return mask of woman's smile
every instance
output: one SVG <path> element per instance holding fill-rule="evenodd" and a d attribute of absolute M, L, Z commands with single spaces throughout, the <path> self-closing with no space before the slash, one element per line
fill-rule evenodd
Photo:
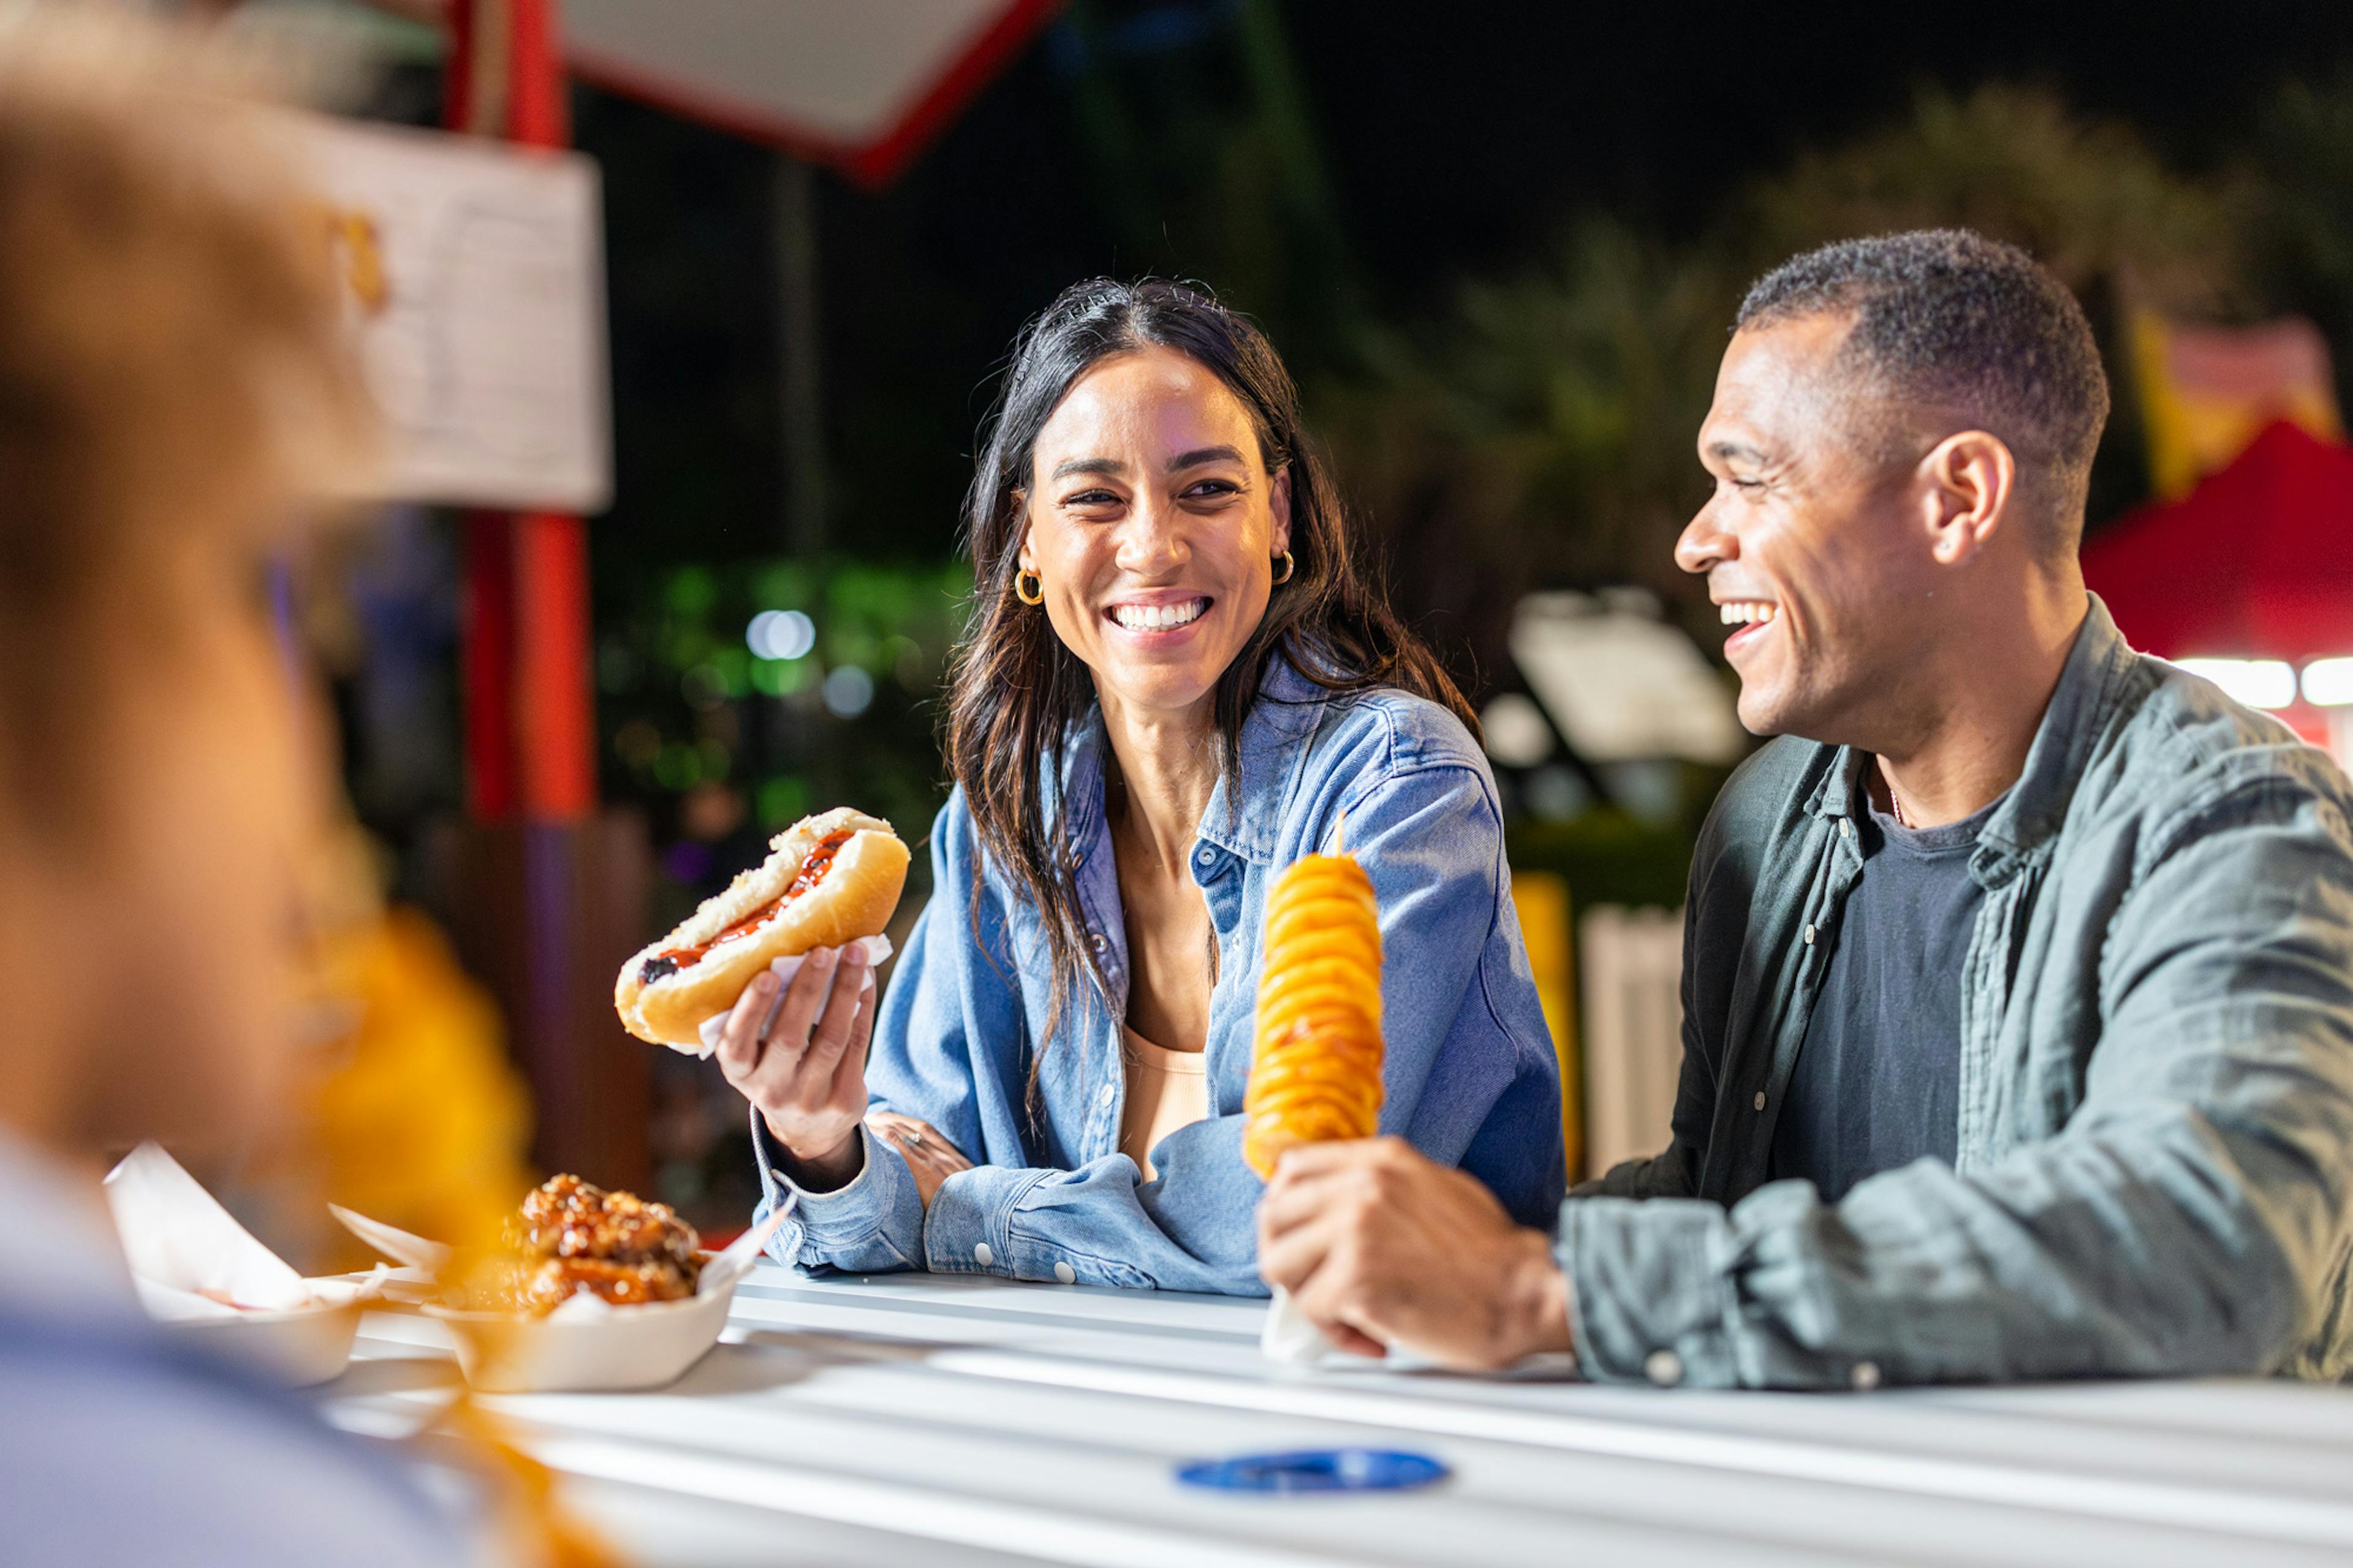
<path fill-rule="evenodd" d="M 1215 602 L 1213 596 L 1160 592 L 1124 597 L 1108 605 L 1103 616 L 1118 628 L 1149 646 L 1166 646 L 1181 639 L 1183 634 L 1204 619 Z"/>

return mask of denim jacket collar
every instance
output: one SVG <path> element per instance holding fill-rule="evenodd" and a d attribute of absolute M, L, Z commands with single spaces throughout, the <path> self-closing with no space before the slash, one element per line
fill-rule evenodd
<path fill-rule="evenodd" d="M 2098 595 L 2087 594 L 2088 610 L 2031 744 L 2021 775 L 1986 824 L 1971 863 L 1973 873 L 1982 886 L 1998 887 L 2042 856 L 2063 824 L 2083 773 L 2116 703 L 2121 678 L 2134 655 Z M 1813 814 L 1833 820 L 1854 813 L 1870 752 L 1842 745 L 1812 803 Z"/>
<path fill-rule="evenodd" d="M 1220 776 L 1198 830 L 1198 838 L 1261 866 L 1273 863 L 1285 802 L 1292 796 L 1306 758 L 1305 742 L 1316 732 L 1324 708 L 1335 695 L 1297 670 L 1286 646 L 1271 654 L 1261 679 L 1258 698 L 1245 718 L 1239 748 L 1240 781 Z M 1107 741 L 1099 704 L 1070 729 L 1062 747 L 1055 805 L 1068 854 L 1082 856 L 1103 824 L 1103 752 Z"/>

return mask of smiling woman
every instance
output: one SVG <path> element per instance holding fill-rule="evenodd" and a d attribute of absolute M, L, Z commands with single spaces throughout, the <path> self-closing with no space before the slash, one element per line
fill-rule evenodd
<path fill-rule="evenodd" d="M 966 506 L 966 522 L 981 599 L 975 635 L 958 655 L 948 754 L 985 847 L 1014 872 L 1042 910 L 1056 976 L 1069 979 L 1094 961 L 1071 878 L 1046 833 L 1052 782 L 1033 767 L 1100 701 L 1110 720 L 1187 714 L 1196 759 L 1229 772 L 1270 658 L 1287 658 L 1307 679 L 1335 692 L 1390 685 L 1444 706 L 1474 729 L 1472 710 L 1425 647 L 1401 626 L 1360 574 L 1334 486 L 1300 426 L 1295 388 L 1271 344 L 1248 322 L 1191 289 L 1153 279 L 1130 287 L 1099 279 L 1067 290 L 1026 336 Z M 1046 616 L 1022 612 L 1036 594 Z"/>
<path fill-rule="evenodd" d="M 980 1270 L 1040 1280 L 1257 1292 L 1252 1219 L 1259 1186 L 1240 1153 L 1267 889 L 1284 866 L 1329 844 L 1340 819 L 1377 896 L 1385 947 L 1386 1087 L 1381 1127 L 1482 1178 L 1514 1214 L 1541 1221 L 1563 1187 L 1556 1068 L 1511 910 L 1494 792 L 1464 700 L 1360 572 L 1334 488 L 1302 430 L 1295 386 L 1263 335 L 1208 297 L 1175 284 L 1094 281 L 1068 289 L 1024 334 L 985 443 L 965 514 L 980 602 L 955 668 L 945 741 L 957 787 L 931 833 L 935 892 L 881 1005 L 861 1083 L 866 1129 L 801 1115 L 788 1095 L 755 1107 L 767 1205 L 799 1197 L 773 1249 L 801 1265 Z M 840 1101 L 846 1058 L 824 1094 Z"/>

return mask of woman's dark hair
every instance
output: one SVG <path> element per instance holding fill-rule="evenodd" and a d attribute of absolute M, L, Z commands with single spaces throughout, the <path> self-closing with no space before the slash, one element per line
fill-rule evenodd
<path fill-rule="evenodd" d="M 1477 732 L 1475 715 L 1427 647 L 1401 624 L 1357 562 L 1337 491 L 1302 428 L 1297 387 L 1262 331 L 1203 292 L 1160 279 L 1125 284 L 1100 278 L 1070 287 L 1018 337 L 1000 398 L 987 421 L 964 519 L 976 582 L 973 624 L 953 657 L 944 748 L 986 858 L 1011 876 L 1041 913 L 1054 978 L 1043 1035 L 1050 1039 L 1082 973 L 1110 992 L 1088 940 L 1070 849 L 1055 822 L 1049 779 L 1059 779 L 1064 742 L 1096 697 L 1088 668 L 1055 635 L 1043 610 L 1020 603 L 1014 587 L 1038 435 L 1075 382 L 1104 359 L 1155 346 L 1182 353 L 1215 374 L 1249 412 L 1267 473 L 1290 468 L 1292 576 L 1276 588 L 1261 625 L 1219 679 L 1214 692 L 1214 736 L 1219 767 L 1229 782 L 1236 774 L 1240 734 L 1269 660 L 1280 656 L 1313 683 L 1335 693 L 1391 686 L 1445 705 Z"/>

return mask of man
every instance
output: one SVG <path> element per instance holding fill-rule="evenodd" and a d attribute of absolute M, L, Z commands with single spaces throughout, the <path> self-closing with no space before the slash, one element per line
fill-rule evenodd
<path fill-rule="evenodd" d="M 1509 1225 L 1476 1185 L 1388 1141 L 1295 1151 L 1261 1207 L 1261 1268 L 1344 1345 L 1404 1345 L 1466 1367 L 1571 1348 L 1594 1379 L 1801 1388 L 2078 1375 L 2278 1372 L 2335 1379 L 2353 1366 L 2347 1282 L 2353 1159 L 2353 855 L 2347 782 L 2325 756 L 2175 667 L 2134 653 L 2083 585 L 2076 559 L 2089 466 L 2109 399 L 2091 331 L 2072 297 L 2022 252 L 1960 230 L 1846 242 L 1796 258 L 1757 282 L 1742 306 L 1699 448 L 1717 484 L 1676 550 L 1724 608 L 1744 724 L 1777 739 L 1734 775 L 1703 830 L 1691 876 L 1683 988 L 1684 1061 L 1670 1148 L 1586 1185 L 1564 1204 L 1557 1242 Z"/>

